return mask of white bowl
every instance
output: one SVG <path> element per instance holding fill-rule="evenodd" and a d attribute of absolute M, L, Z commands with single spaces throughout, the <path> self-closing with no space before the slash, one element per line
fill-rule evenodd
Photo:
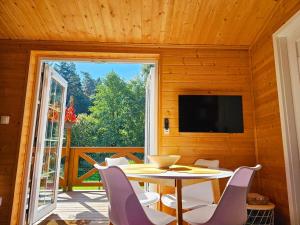
<path fill-rule="evenodd" d="M 149 159 L 151 163 L 155 164 L 158 168 L 169 168 L 170 166 L 175 164 L 181 157 L 180 155 L 150 155 L 152 156 L 148 156 L 148 160 Z"/>

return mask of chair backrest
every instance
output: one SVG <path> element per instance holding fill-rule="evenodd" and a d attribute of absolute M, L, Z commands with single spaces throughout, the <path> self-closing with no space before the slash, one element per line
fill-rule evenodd
<path fill-rule="evenodd" d="M 110 217 L 110 221 L 115 225 L 152 225 L 152 224 L 146 215 L 135 193 L 126 176 L 120 168 L 116 166 L 112 166 L 110 167 L 102 168 L 98 168 L 100 175 L 105 183 L 106 191 L 110 204 L 110 211 L 109 215 Z"/>
<path fill-rule="evenodd" d="M 207 182 L 198 183 L 183 187 L 182 191 L 183 195 L 183 197 L 187 197 L 197 199 L 205 202 L 209 204 L 213 203 L 214 199 L 214 195 L 212 183 L 211 181 L 207 181 Z M 210 168 L 215 169 L 219 168 L 219 160 L 211 160 L 199 159 L 193 164 L 200 166 L 202 166 Z"/>
<path fill-rule="evenodd" d="M 117 166 L 128 165 L 129 163 L 128 159 L 124 157 L 120 157 L 118 158 L 105 158 L 106 165 L 109 166 Z M 136 181 L 132 181 L 130 182 L 133 188 L 137 195 L 138 194 L 143 194 L 144 192 L 144 191 L 139 184 L 140 183 Z"/>
<path fill-rule="evenodd" d="M 102 170 L 106 168 L 105 166 L 102 166 L 98 164 L 94 164 L 94 166 L 98 171 L 101 178 L 102 183 L 103 187 L 105 190 L 107 194 L 107 197 L 109 197 L 108 195 L 108 191 L 106 185 L 105 178 L 102 174 Z"/>
<path fill-rule="evenodd" d="M 118 157 L 120 158 L 105 158 L 106 165 L 109 166 L 116 166 L 123 165 L 127 165 L 129 164 L 129 160 L 128 162 L 127 158 L 123 157 Z"/>
<path fill-rule="evenodd" d="M 261 169 L 261 165 L 257 165 L 256 167 L 241 167 L 236 170 L 231 178 L 228 182 L 225 190 L 215 211 L 213 215 L 207 224 L 214 225 L 241 225 L 246 223 L 247 217 L 247 205 L 246 201 L 249 188 L 251 184 L 254 173 L 258 170 Z"/>
<path fill-rule="evenodd" d="M 194 165 L 204 166 L 205 167 L 214 169 L 219 168 L 219 160 L 211 160 L 203 159 L 199 159 L 195 161 Z"/>
<path fill-rule="evenodd" d="M 104 189 L 106 193 L 107 199 L 109 200 L 108 190 L 106 186 L 106 183 L 105 178 L 102 173 L 102 169 L 103 169 L 107 168 L 98 164 L 94 164 L 94 166 L 98 171 L 101 178 L 102 184 Z M 108 209 L 109 219 L 111 216 L 111 210 L 110 203 L 108 203 Z"/>

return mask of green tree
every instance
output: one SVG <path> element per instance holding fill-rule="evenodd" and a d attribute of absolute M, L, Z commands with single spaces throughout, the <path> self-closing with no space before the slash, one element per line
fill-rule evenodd
<path fill-rule="evenodd" d="M 90 102 L 88 97 L 84 95 L 82 88 L 80 77 L 76 71 L 76 67 L 75 63 L 71 62 L 59 62 L 54 65 L 54 69 L 63 77 L 65 78 L 68 83 L 67 99 L 69 102 L 70 96 L 74 96 L 75 102 L 74 101 L 74 105 L 76 112 L 77 113 L 87 113 Z"/>
<path fill-rule="evenodd" d="M 126 140 L 126 145 L 131 146 L 144 146 L 144 135 L 145 113 L 145 84 L 144 79 L 140 76 L 139 76 L 129 82 L 127 86 L 128 86 L 130 93 L 129 101 L 129 105 L 126 117 L 127 119 L 126 126 L 126 130 L 128 130 L 128 137 Z"/>
<path fill-rule="evenodd" d="M 145 87 L 144 78 L 140 75 L 128 82 L 124 81 L 119 75 L 114 72 L 110 72 L 102 81 L 103 82 L 97 84 L 95 93 L 91 98 L 92 104 L 89 109 L 90 114 L 80 114 L 78 121 L 72 128 L 72 146 L 144 146 L 144 128 L 145 106 Z"/>
<path fill-rule="evenodd" d="M 127 83 L 120 78 L 115 72 L 109 72 L 103 80 L 103 82 L 97 86 L 95 95 L 93 99 L 93 106 L 90 106 L 91 116 L 96 119 L 98 124 L 99 130 L 99 134 L 102 138 L 102 144 L 105 146 L 125 146 L 128 131 L 123 128 L 125 128 L 127 111 L 129 110 L 129 104 L 130 92 L 127 86 Z"/>
<path fill-rule="evenodd" d="M 100 77 L 95 80 L 96 82 L 96 87 L 98 84 L 102 84 L 100 83 L 102 82 Z"/>
<path fill-rule="evenodd" d="M 91 77 L 91 75 L 87 72 L 81 72 L 81 73 L 83 77 L 82 83 L 82 87 L 83 91 L 86 96 L 90 97 L 95 94 L 96 84 L 97 86 L 97 81 Z"/>
<path fill-rule="evenodd" d="M 78 122 L 72 127 L 72 131 L 71 146 L 75 146 L 82 147 L 82 146 L 87 147 L 100 146 L 101 144 L 98 139 L 98 128 L 97 123 L 93 117 L 89 116 L 86 114 L 79 114 L 78 117 Z"/>

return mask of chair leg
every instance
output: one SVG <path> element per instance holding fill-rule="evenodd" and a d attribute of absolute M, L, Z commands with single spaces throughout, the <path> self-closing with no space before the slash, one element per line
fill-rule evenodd
<path fill-rule="evenodd" d="M 162 211 L 162 204 L 161 200 L 158 202 L 159 206 L 159 211 Z M 162 196 L 162 195 L 160 192 L 160 200 Z"/>

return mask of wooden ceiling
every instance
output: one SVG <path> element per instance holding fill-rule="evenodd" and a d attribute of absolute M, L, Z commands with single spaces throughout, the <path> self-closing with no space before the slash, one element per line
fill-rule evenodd
<path fill-rule="evenodd" d="M 45 40 L 126 43 L 177 44 L 224 45 L 250 45 L 264 25 L 281 0 L 0 0 L 0 39 Z"/>

